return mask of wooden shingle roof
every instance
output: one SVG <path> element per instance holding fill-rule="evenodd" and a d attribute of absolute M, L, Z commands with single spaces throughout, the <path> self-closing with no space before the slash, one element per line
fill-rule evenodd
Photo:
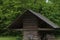
<path fill-rule="evenodd" d="M 59 26 L 54 23 L 44 16 L 39 13 L 37 13 L 31 10 L 28 10 L 31 12 L 39 18 L 48 24 L 54 28 L 59 28 Z"/>
<path fill-rule="evenodd" d="M 37 13 L 29 9 L 29 10 L 24 11 L 26 12 L 30 12 L 34 15 L 38 17 L 38 18 L 42 20 L 48 24 L 52 27 L 55 28 L 59 28 L 59 26 L 54 23 L 44 16 L 39 13 Z M 18 22 L 17 21 L 22 19 L 20 19 L 21 17 L 24 13 L 20 16 L 18 16 L 18 18 L 8 27 L 11 27 L 17 23 L 18 26 Z"/>

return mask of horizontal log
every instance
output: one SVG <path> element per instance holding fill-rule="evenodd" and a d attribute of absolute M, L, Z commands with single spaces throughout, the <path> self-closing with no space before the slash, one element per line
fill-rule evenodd
<path fill-rule="evenodd" d="M 37 29 L 13 29 L 11 30 L 22 31 L 31 31 L 29 30 L 34 31 L 48 31 L 53 30 L 55 29 L 43 28 L 39 28 Z"/>

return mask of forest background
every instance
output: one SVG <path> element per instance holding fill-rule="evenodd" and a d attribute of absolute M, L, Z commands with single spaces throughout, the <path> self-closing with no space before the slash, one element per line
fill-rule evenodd
<path fill-rule="evenodd" d="M 0 0 L 0 36 L 18 36 L 18 35 L 22 36 L 22 32 L 20 31 L 10 31 L 8 28 L 11 23 L 20 15 L 27 9 L 30 9 L 36 12 L 40 13 L 45 16 L 49 19 L 56 24 L 60 26 L 60 0 L 49 0 L 47 3 L 46 0 Z M 59 30 L 59 32 L 60 32 L 60 31 Z"/>

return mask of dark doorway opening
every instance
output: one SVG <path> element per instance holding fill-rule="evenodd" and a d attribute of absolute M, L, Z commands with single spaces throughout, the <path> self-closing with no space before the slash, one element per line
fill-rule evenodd
<path fill-rule="evenodd" d="M 45 32 L 39 32 L 40 38 L 42 40 L 47 40 L 46 35 L 48 34 Z"/>
<path fill-rule="evenodd" d="M 41 36 L 41 40 L 46 40 L 46 33 L 42 33 Z"/>

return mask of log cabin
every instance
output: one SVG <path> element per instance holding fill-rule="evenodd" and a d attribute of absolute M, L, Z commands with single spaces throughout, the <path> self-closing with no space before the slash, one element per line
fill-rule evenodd
<path fill-rule="evenodd" d="M 9 27 L 10 30 L 22 31 L 23 33 L 23 40 L 55 40 L 55 36 L 54 33 L 56 29 L 59 29 L 59 26 L 55 24 L 47 18 L 41 14 L 39 13 L 37 13 L 29 9 L 30 10 L 26 10 L 23 14 L 22 12 L 22 15 L 18 16 L 16 20 L 14 21 L 13 22 Z"/>

